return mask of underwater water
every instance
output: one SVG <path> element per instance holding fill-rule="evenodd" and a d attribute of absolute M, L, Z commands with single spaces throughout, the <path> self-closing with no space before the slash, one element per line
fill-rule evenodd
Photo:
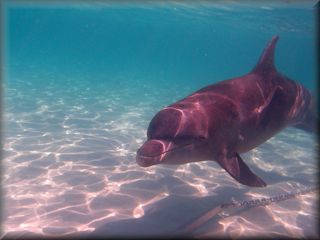
<path fill-rule="evenodd" d="M 255 65 L 267 42 L 276 34 L 280 37 L 276 50 L 275 63 L 280 72 L 301 83 L 315 93 L 316 66 L 315 57 L 315 20 L 314 1 L 265 3 L 209 2 L 190 3 L 176 2 L 106 2 L 62 4 L 23 4 L 7 1 L 3 7 L 5 18 L 5 76 L 3 84 L 3 122 L 2 199 L 3 203 L 2 236 L 32 234 L 51 236 L 64 236 L 70 234 L 95 234 L 99 236 L 153 236 L 178 234 L 192 220 L 221 204 L 235 200 L 240 201 L 275 196 L 317 185 L 316 135 L 293 128 L 287 128 L 257 148 L 241 155 L 249 167 L 269 184 L 266 188 L 251 188 L 237 183 L 213 160 L 174 166 L 158 165 L 147 168 L 139 167 L 135 161 L 136 151 L 146 139 L 146 131 L 151 118 L 162 108 L 207 85 L 248 73 Z M 214 218 L 202 226 L 192 230 L 193 236 L 227 236 L 231 237 L 264 236 L 315 237 L 318 233 L 317 192 L 309 192 L 286 200 L 237 212 L 226 217 Z"/>

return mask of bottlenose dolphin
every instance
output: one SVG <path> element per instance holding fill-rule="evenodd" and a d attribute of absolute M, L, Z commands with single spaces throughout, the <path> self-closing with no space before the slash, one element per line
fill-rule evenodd
<path fill-rule="evenodd" d="M 255 67 L 249 74 L 207 86 L 180 100 L 164 108 L 154 116 L 149 125 L 147 132 L 147 140 L 137 151 L 136 161 L 140 166 L 145 167 L 157 164 L 180 164 L 208 160 L 214 160 L 234 178 L 239 182 L 248 186 L 263 187 L 267 184 L 259 177 L 252 172 L 242 159 L 239 154 L 249 151 L 265 142 L 287 126 L 294 125 L 309 131 L 315 127 L 314 120 L 315 114 L 312 110 L 312 98 L 308 90 L 298 83 L 279 73 L 274 66 L 274 52 L 278 36 L 274 36 L 265 49 Z"/>

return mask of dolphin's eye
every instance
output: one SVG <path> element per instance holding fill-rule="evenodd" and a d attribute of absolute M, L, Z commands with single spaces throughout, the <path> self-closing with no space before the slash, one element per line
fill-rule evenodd
<path fill-rule="evenodd" d="M 202 141 L 206 140 L 206 137 L 202 136 L 198 136 L 198 139 Z"/>

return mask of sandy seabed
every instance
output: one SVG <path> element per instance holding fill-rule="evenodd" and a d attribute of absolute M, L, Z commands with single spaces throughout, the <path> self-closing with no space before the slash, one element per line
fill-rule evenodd
<path fill-rule="evenodd" d="M 139 89 L 125 88 L 111 89 L 104 85 L 85 83 L 75 86 L 70 83 L 62 88 L 53 83 L 40 86 L 18 80 L 15 84 L 5 87 L 3 170 L 3 209 L 4 219 L 2 236 L 24 236 L 31 233 L 48 236 L 65 236 L 71 234 L 94 234 L 98 236 L 154 236 L 178 234 L 184 226 L 197 217 L 222 204 L 235 200 L 239 201 L 274 196 L 317 185 L 316 136 L 297 129 L 288 128 L 254 150 L 242 155 L 244 160 L 254 172 L 268 183 L 267 188 L 250 188 L 237 183 L 213 161 L 193 163 L 177 166 L 160 165 L 142 169 L 135 163 L 135 153 L 146 137 L 146 128 L 153 114 L 163 107 L 163 102 L 172 102 L 177 95 L 173 91 L 169 92 L 165 88 L 156 92 L 143 85 Z M 287 200 L 232 213 L 224 217 L 215 217 L 189 233 L 199 237 L 218 236 L 236 237 L 251 236 L 277 236 L 304 237 L 317 236 L 318 208 L 317 210 L 318 192 L 310 192 Z"/>

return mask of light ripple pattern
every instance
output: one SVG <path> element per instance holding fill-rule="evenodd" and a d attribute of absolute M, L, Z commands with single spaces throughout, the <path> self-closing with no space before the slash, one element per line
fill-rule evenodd
<path fill-rule="evenodd" d="M 66 87 L 62 89 L 52 82 L 45 86 L 36 86 L 32 88 L 33 94 L 23 91 L 25 85 L 18 81 L 6 89 L 4 121 L 4 173 L 3 177 L 4 203 L 4 233 L 30 232 L 48 236 L 61 236 L 73 233 L 84 233 L 104 228 L 106 224 L 119 222 L 130 219 L 143 219 L 151 214 L 164 211 L 168 218 L 178 219 L 173 228 L 183 223 L 182 216 L 187 220 L 209 207 L 209 202 L 189 211 L 178 211 L 178 206 L 191 202 L 196 207 L 198 199 L 214 198 L 210 205 L 231 201 L 227 196 L 237 198 L 245 197 L 250 198 L 265 197 L 308 186 L 316 183 L 315 141 L 314 136 L 293 128 L 288 128 L 264 144 L 243 156 L 245 161 L 270 185 L 265 189 L 248 188 L 234 181 L 215 162 L 209 161 L 176 166 L 159 165 L 148 168 L 140 168 L 135 162 L 135 151 L 145 139 L 148 121 L 156 111 L 162 107 L 154 97 L 147 101 L 133 101 L 136 89 L 110 89 L 106 86 L 101 85 L 94 88 L 92 84 L 83 83 L 75 87 L 72 80 L 66 79 Z M 227 236 L 232 237 L 274 234 L 301 237 L 316 233 L 315 210 L 316 194 L 310 194 L 281 203 L 252 209 L 239 215 L 221 219 L 218 228 L 207 227 L 205 234 L 201 231 L 198 236 Z M 160 96 L 170 95 L 164 87 L 163 94 L 157 89 Z M 145 93 L 154 91 L 145 87 Z M 165 200 L 171 204 L 160 205 Z M 21 97 L 24 101 L 18 101 L 16 96 Z M 180 98 L 172 93 L 171 98 Z M 165 221 L 156 224 L 166 225 Z M 103 233 L 108 236 L 108 229 Z M 163 231 L 164 236 L 170 233 Z"/>

